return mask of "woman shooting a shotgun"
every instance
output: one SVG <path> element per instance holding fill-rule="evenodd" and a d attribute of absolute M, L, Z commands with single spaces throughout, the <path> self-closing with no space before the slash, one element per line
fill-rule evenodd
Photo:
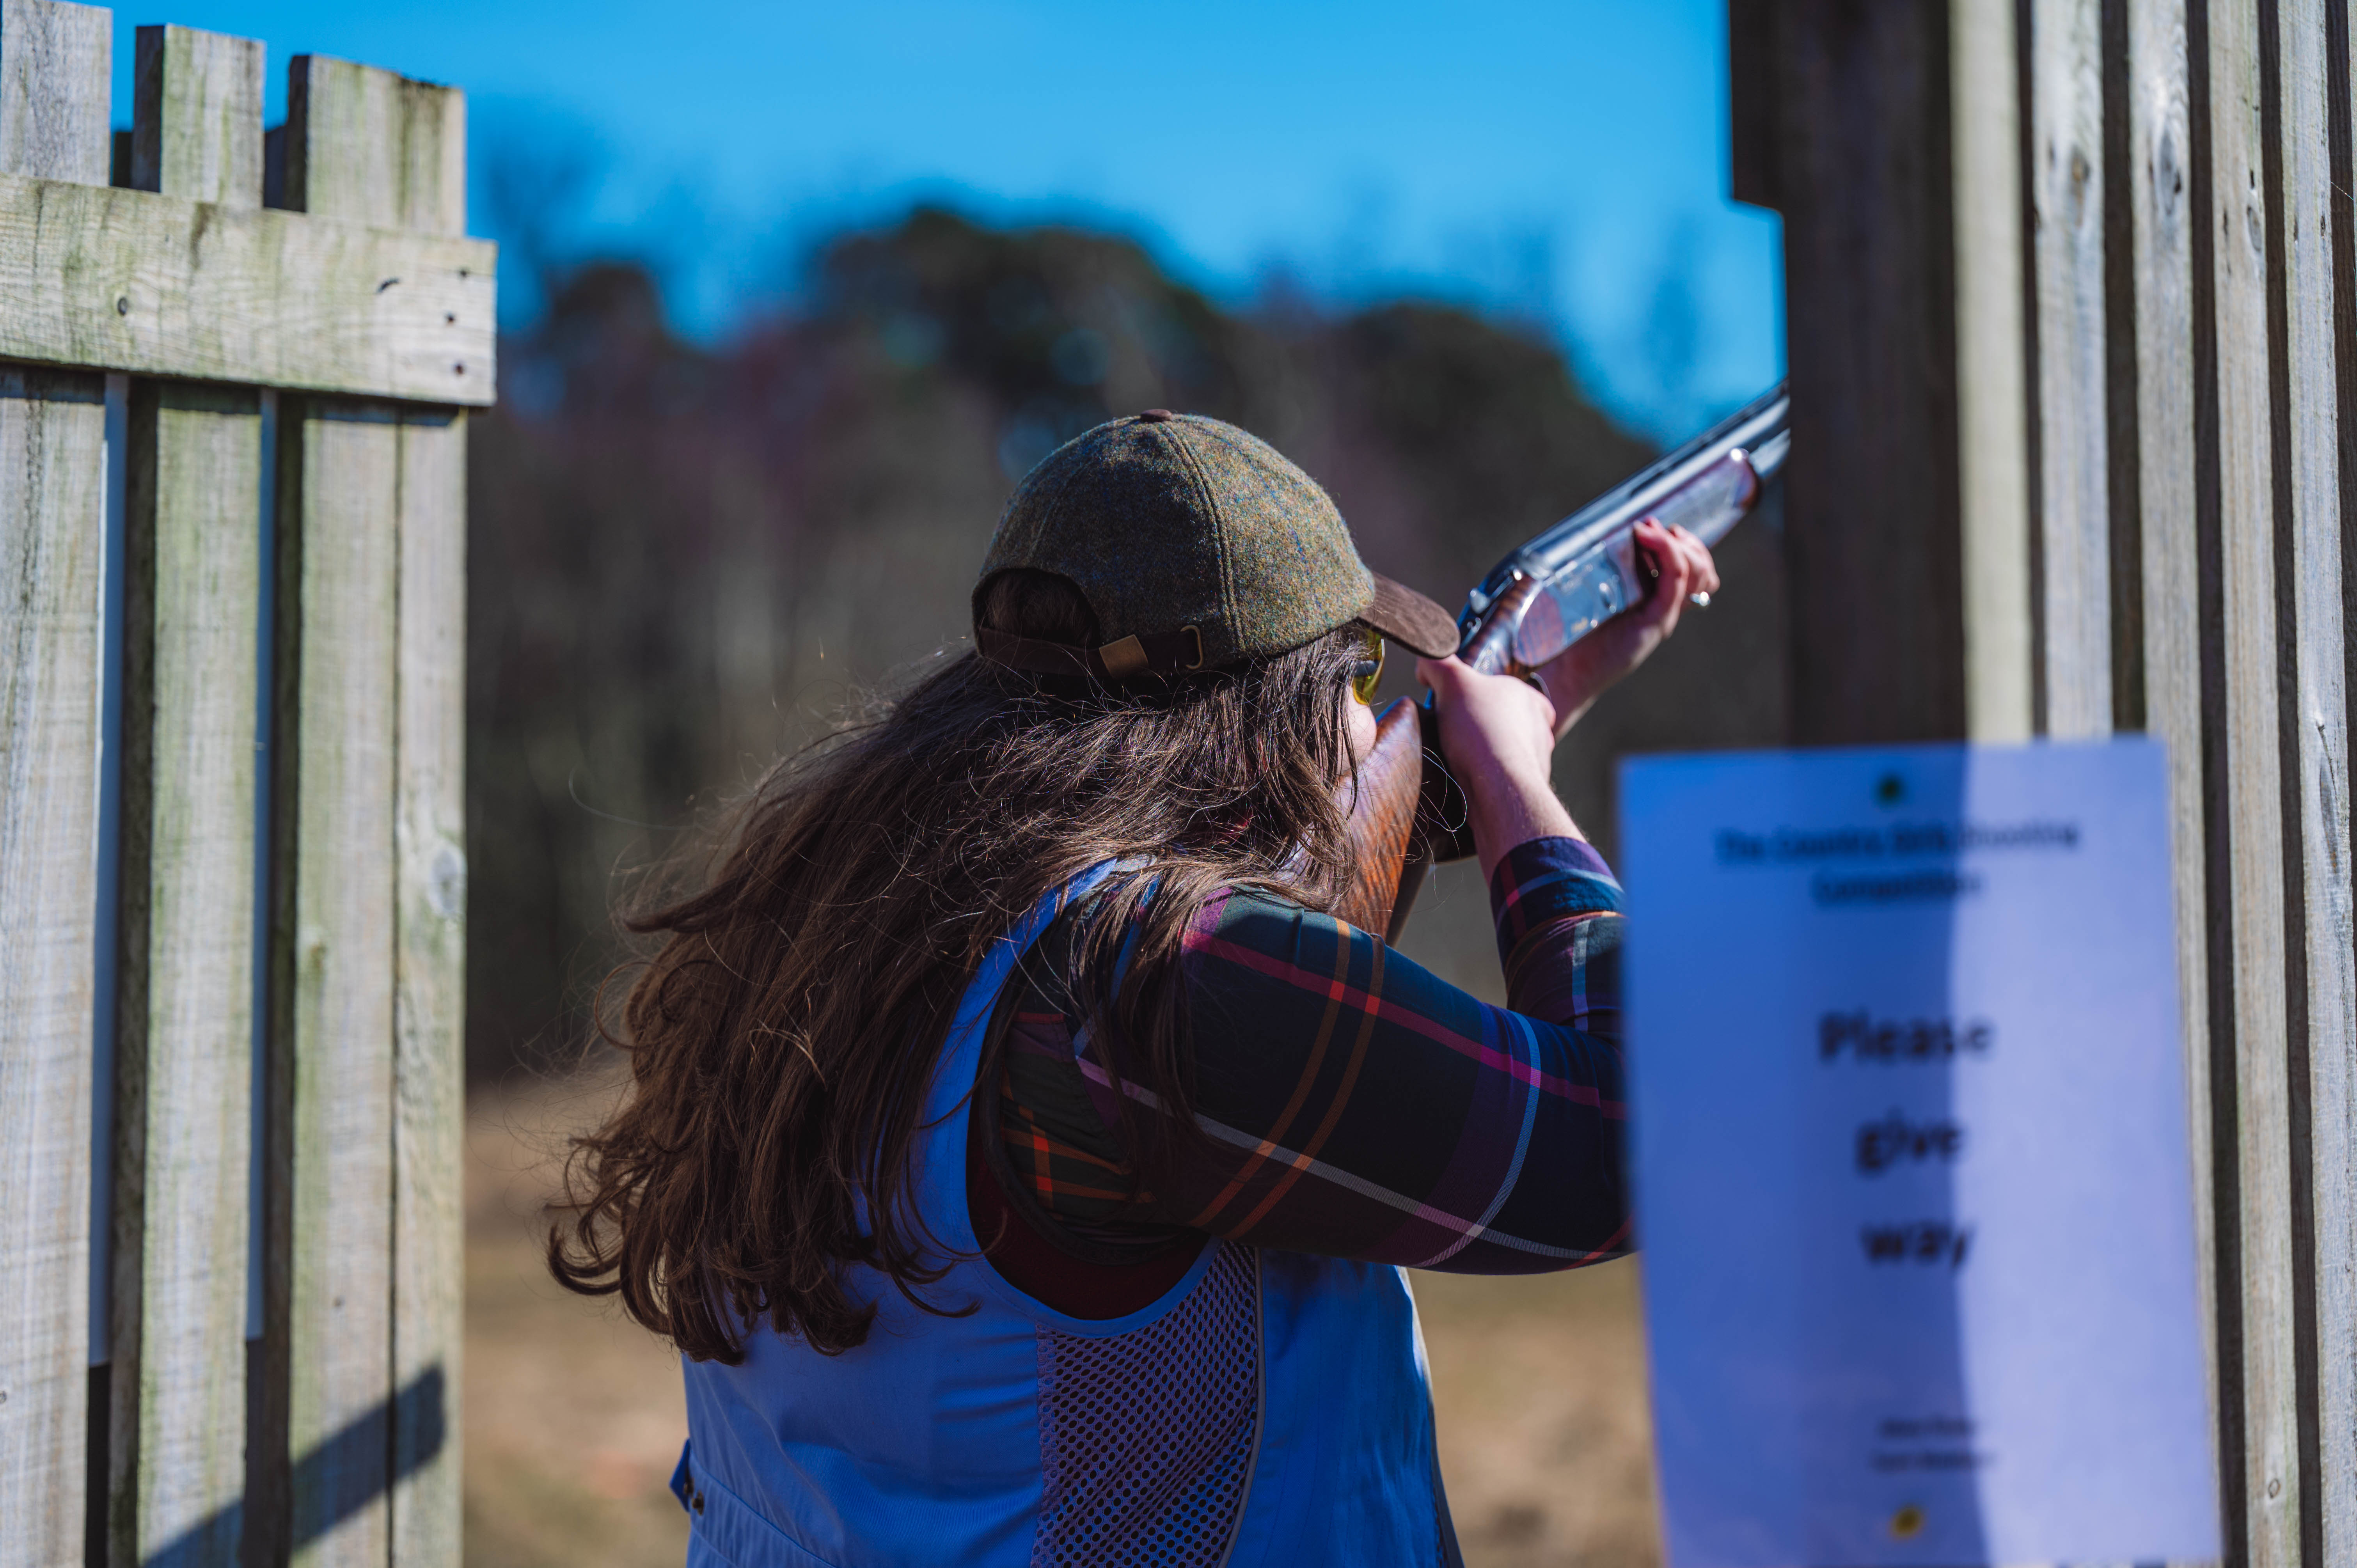
<path fill-rule="evenodd" d="M 1155 412 L 1103 424 L 1050 455 L 1016 490 L 974 590 L 975 644 L 866 722 L 776 768 L 753 795 L 703 890 L 634 923 L 664 939 L 623 1007 L 633 1088 L 608 1124 L 577 1144 L 568 1216 L 551 1235 L 551 1267 L 574 1290 L 608 1294 L 683 1351 L 691 1440 L 673 1484 L 692 1516 L 691 1565 L 1455 1563 L 1415 1309 L 1400 1267 L 1501 1273 L 1572 1268 L 1629 1249 L 1616 977 L 1620 891 L 1549 786 L 1553 745 L 1598 693 L 1641 660 L 1717 578 L 1707 549 L 1682 530 L 1641 528 L 1651 594 L 1526 681 L 1464 667 L 1447 611 L 1367 570 L 1326 493 L 1271 447 L 1217 420 Z M 1355 866 L 1349 815 L 1386 643 L 1416 651 L 1491 896 L 1510 1007 L 1489 1006 L 1331 915 Z"/>

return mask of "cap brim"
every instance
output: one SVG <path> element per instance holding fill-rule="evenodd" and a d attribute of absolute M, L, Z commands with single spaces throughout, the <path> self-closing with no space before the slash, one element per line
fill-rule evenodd
<path fill-rule="evenodd" d="M 1445 658 L 1456 652 L 1459 640 L 1456 618 L 1438 604 L 1413 589 L 1380 575 L 1373 575 L 1374 596 L 1357 619 L 1425 658 Z"/>

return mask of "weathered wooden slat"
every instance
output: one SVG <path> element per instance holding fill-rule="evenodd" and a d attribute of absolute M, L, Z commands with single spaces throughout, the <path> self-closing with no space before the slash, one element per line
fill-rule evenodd
<path fill-rule="evenodd" d="M 2038 371 L 2041 660 L 2045 732 L 2064 739 L 2108 734 L 2112 718 L 2103 152 L 2102 37 L 2100 0 L 2034 0 L 2031 5 L 2030 188 L 2035 267 L 2032 294 Z"/>
<path fill-rule="evenodd" d="M 132 1568 L 169 1547 L 198 1562 L 234 1562 L 244 1480 L 246 1259 L 248 1255 L 257 634 L 261 441 L 258 396 L 250 391 L 141 381 L 132 394 L 126 531 L 122 871 L 118 943 L 109 1563 Z"/>
<path fill-rule="evenodd" d="M 457 1567 L 461 1549 L 457 1401 L 463 1337 L 462 1168 L 465 848 L 463 832 L 465 475 L 464 415 L 409 410 L 398 428 L 371 427 L 366 438 L 398 444 L 398 703 L 395 736 L 396 961 L 393 1277 L 393 1488 L 390 1523 L 393 1558 L 405 1568 Z M 289 119 L 307 127 L 290 159 L 290 187 L 309 211 L 442 233 L 460 232 L 465 215 L 463 94 L 374 70 L 316 57 L 296 62 Z"/>
<path fill-rule="evenodd" d="M 290 1165 L 276 1176 L 291 1197 L 287 1445 L 293 1470 L 294 1562 L 303 1564 L 383 1563 L 389 1545 L 384 1489 L 389 1477 L 394 931 L 393 738 L 398 472 L 395 411 L 282 402 L 275 747 L 282 776 L 274 799 L 274 875 L 281 885 L 273 1070 L 289 1075 Z"/>
<path fill-rule="evenodd" d="M 112 17 L 107 8 L 47 0 L 0 0 L 0 171 L 25 177 L 103 186 L 108 180 L 112 145 L 110 110 Z"/>
<path fill-rule="evenodd" d="M 2186 34 L 2182 0 L 2131 0 L 2127 9 L 2129 172 L 2122 191 L 2130 207 L 2132 253 L 2129 274 L 2135 295 L 2137 449 L 2143 594 L 2144 699 L 2147 730 L 2166 743 L 2169 770 L 2179 994 L 2185 1041 L 2189 1133 L 2197 1199 L 2195 1227 L 2207 1321 L 2214 1321 L 2214 1215 L 2212 1196 L 2209 1011 L 2204 866 L 2200 579 L 2195 461 L 2192 259 Z M 2212 1391 L 2217 1390 L 2215 1337 L 2204 1334 Z"/>
<path fill-rule="evenodd" d="M 369 1277 L 357 1252 L 349 1262 L 344 1299 L 371 1293 L 390 1323 L 390 1361 L 331 1354 L 337 1395 L 320 1405 L 321 1434 L 341 1422 L 371 1419 L 365 1400 L 396 1400 L 382 1432 L 392 1455 L 393 1497 L 340 1526 L 334 1544 L 305 1552 L 307 1561 L 342 1563 L 389 1550 L 403 1564 L 457 1563 L 460 1546 L 456 1410 L 461 1333 L 459 1157 L 463 959 L 463 683 L 464 435 L 459 418 L 316 401 L 299 406 L 303 472 L 296 488 L 306 537 L 369 535 L 369 554 L 350 553 L 331 577 L 307 575 L 303 613 L 310 625 L 330 591 L 348 607 L 322 625 L 363 626 L 373 649 L 382 615 L 386 655 L 397 655 L 397 705 L 347 712 L 339 747 L 365 749 L 382 765 L 305 785 L 313 797 L 325 788 L 352 814 L 390 807 L 384 866 L 357 866 L 348 851 L 304 865 L 317 905 L 391 923 L 390 1027 L 367 1043 L 343 1047 L 350 1093 L 372 1095 L 382 1111 L 392 1225 Z M 310 215 L 453 234 L 464 226 L 463 98 L 457 92 L 328 59 L 298 58 L 291 72 L 285 198 Z M 359 1197 L 363 1157 L 344 1154 L 352 1172 L 306 1170 L 305 1159 L 321 1157 L 297 1136 L 295 1176 L 299 1248 L 305 1201 L 330 1215 Z M 298 1276 L 294 1318 L 297 1358 L 317 1309 L 307 1312 Z M 373 969 L 350 964 L 353 985 L 379 983 Z M 307 1502 L 297 1481 L 297 1541 Z M 301 1454 L 306 1435 L 298 1418 L 291 1447 Z"/>
<path fill-rule="evenodd" d="M 296 56 L 290 70 L 289 122 L 306 124 L 308 134 L 289 147 L 287 204 L 308 213 L 436 235 L 463 234 L 466 213 L 464 93 L 327 56 Z"/>
<path fill-rule="evenodd" d="M 2325 1564 L 2357 1562 L 2357 1067 L 2345 1014 L 2335 1039 L 2319 1028 L 2311 1047 L 2312 1204 L 2317 1277 L 2319 1461 L 2323 1481 L 2319 1503 L 2322 1557 Z M 2357 463 L 2352 463 L 2347 437 L 2357 429 L 2357 125 L 2352 125 L 2352 91 L 2357 90 L 2357 27 L 2346 5 L 2325 10 L 2327 124 L 2330 199 L 2327 204 L 2336 290 L 2334 364 L 2339 373 L 2341 570 L 2347 584 L 2357 563 Z M 2344 618 L 2343 687 L 2357 685 L 2357 645 Z M 2352 962 L 2345 904 L 2339 960 L 2345 970 Z M 2345 736 L 2338 780 L 2350 782 Z"/>
<path fill-rule="evenodd" d="M 462 1269 L 458 1142 L 462 1116 L 464 425 L 460 413 L 317 398 L 288 401 L 284 519 L 304 551 L 298 613 L 305 647 L 332 635 L 336 652 L 296 655 L 300 736 L 294 744 L 293 897 L 339 929 L 321 932 L 320 972 L 369 1023 L 291 1039 L 294 1072 L 292 1359 L 296 1369 L 289 1452 L 298 1458 L 331 1431 L 379 1491 L 355 1492 L 356 1478 L 300 1463 L 294 1473 L 296 1562 L 457 1563 L 461 1550 L 457 1426 Z M 460 93 L 339 61 L 304 57 L 292 69 L 283 195 L 310 219 L 457 233 L 464 226 L 464 109 Z M 359 1336 L 324 1314 L 325 1279 L 306 1280 L 301 1251 L 323 1225 L 339 1238 L 333 1301 L 350 1315 L 364 1296 L 384 1330 Z M 372 1147 L 316 1138 L 301 1097 L 323 1074 L 334 1076 L 337 1116 L 367 1111 L 379 1131 Z M 344 1217 L 373 1202 L 358 1236 Z M 361 701 L 361 687 L 381 681 L 384 701 Z M 312 1539 L 330 1511 L 334 1529 Z M 314 746 L 336 747 L 329 766 Z"/>
<path fill-rule="evenodd" d="M 1788 0 L 1755 10 L 1778 135 L 1773 159 L 1784 231 L 1794 457 L 1786 473 L 1785 546 L 1790 588 L 1792 737 L 1797 745 L 1949 738 L 1964 733 L 1967 710 L 1955 389 L 1956 346 L 1949 10 L 1936 0 Z"/>
<path fill-rule="evenodd" d="M 410 413 L 400 428 L 399 708 L 396 751 L 397 938 L 393 1251 L 393 1383 L 401 1393 L 394 1425 L 393 1554 L 401 1568 L 457 1568 L 461 1541 L 459 1425 L 457 1419 L 463 1340 L 463 1048 L 466 868 L 464 832 L 466 415 Z"/>
<path fill-rule="evenodd" d="M 1976 741 L 2026 741 L 2032 732 L 2029 489 L 2018 75 L 2014 0 L 1952 0 L 1949 12 L 1956 280 L 1957 420 L 1959 450 L 1967 732 Z"/>
<path fill-rule="evenodd" d="M 260 397 L 252 390 L 143 381 L 133 387 L 127 440 L 122 865 L 117 964 L 108 1562 L 131 1568 L 158 1554 L 226 1563 L 239 1551 L 244 1485 L 246 1260 L 249 1245 L 256 770 L 254 746 L 260 597 Z M 174 27 L 140 29 L 132 174 L 147 188 L 239 207 L 259 205 L 261 45 Z"/>
<path fill-rule="evenodd" d="M 135 111 L 132 158 L 132 185 L 137 188 L 236 209 L 257 209 L 262 206 L 264 45 L 256 41 L 174 26 L 140 27 L 136 34 Z"/>
<path fill-rule="evenodd" d="M 462 237 L 414 234 L 273 209 L 242 210 L 148 192 L 0 177 L 0 357 L 182 378 L 475 405 L 492 402 L 495 377 L 495 246 Z"/>
<path fill-rule="evenodd" d="M 102 379 L 93 375 L 0 366 L 0 1568 L 57 1568 L 81 1560 L 85 1512 L 89 1338 L 91 1047 L 96 898 L 94 881 L 105 463 Z M 102 9 L 34 0 L 0 0 L 0 171 L 103 183 L 109 162 L 111 19 Z"/>
<path fill-rule="evenodd" d="M 92 994 L 95 932 L 94 851 L 105 469 L 103 381 L 95 376 L 0 365 L 0 1566 L 54 1568 L 81 1560 L 86 1465 Z"/>
<path fill-rule="evenodd" d="M 2240 1386 L 2244 1544 L 2252 1568 L 2298 1568 L 2297 1394 L 2290 1289 L 2293 1263 L 2287 1061 L 2286 921 L 2279 725 L 2275 521 L 2266 280 L 2268 235 L 2265 210 L 2258 0 L 2225 0 L 2208 8 L 2212 222 L 2224 650 L 2224 727 L 2233 948 L 2241 1348 L 2238 1369 L 2221 1368 L 2223 1387 Z"/>
<path fill-rule="evenodd" d="M 332 795 L 348 815 L 385 812 L 382 863 L 361 865 L 348 854 L 322 855 L 301 868 L 316 904 L 339 909 L 357 933 L 366 922 L 384 921 L 382 975 L 366 960 L 343 964 L 356 996 L 365 985 L 371 1018 L 383 985 L 384 1026 L 342 1045 L 297 1042 L 297 1064 L 335 1047 L 350 1098 L 366 1097 L 381 1118 L 382 1143 L 365 1153 L 316 1148 L 298 1135 L 293 1176 L 300 1250 L 305 1203 L 323 1216 L 336 1215 L 381 1178 L 396 1193 L 395 1157 L 408 1176 L 436 1158 L 430 1122 L 448 1092 L 436 1080 L 443 1017 L 429 949 L 406 966 L 395 943 L 414 931 L 399 849 L 409 848 L 404 807 L 432 805 L 404 800 L 397 787 L 398 734 L 410 695 L 394 673 L 404 639 L 397 620 L 395 582 L 403 572 L 404 434 L 394 411 L 320 402 L 298 405 L 301 526 L 307 537 L 368 538 L 367 552 L 350 551 L 331 576 L 307 575 L 302 610 L 307 623 L 367 628 L 366 644 L 382 651 L 387 703 L 354 706 L 340 718 L 339 749 L 363 748 L 372 764 L 330 781 L 306 778 L 310 793 Z M 385 224 L 400 222 L 408 201 L 402 83 L 388 73 L 302 58 L 291 71 L 285 191 L 289 205 L 317 215 Z M 405 1325 L 395 1314 L 398 1229 L 387 1228 L 366 1256 L 356 1251 L 343 1264 L 343 1300 L 368 1295 L 388 1326 L 382 1358 L 320 1345 L 320 1412 L 310 1440 L 359 1420 L 388 1457 L 400 1435 L 393 1417 L 396 1364 L 433 1359 L 439 1324 Z M 348 1519 L 330 1539 L 302 1551 L 303 1560 L 323 1563 L 368 1561 L 395 1548 L 393 1502 L 380 1497 Z M 404 1522 L 430 1529 L 439 1475 L 403 1477 Z M 421 1273 L 410 1282 L 429 1311 L 441 1289 L 424 1279 L 442 1239 L 426 1229 L 408 1237 Z M 442 1187 L 435 1181 L 424 1195 L 404 1194 L 385 1215 L 431 1226 Z M 306 1304 L 298 1271 L 294 1327 L 298 1363 L 318 1313 Z M 335 1485 L 297 1480 L 297 1541 L 306 1510 L 320 1507 L 304 1494 Z M 441 738 L 420 692 L 421 745 Z M 307 1441 L 299 1392 L 292 1450 L 301 1455 Z M 430 639 L 431 607 L 421 607 L 417 630 Z M 318 621 L 330 592 L 344 610 Z M 400 1125 L 413 1109 L 429 1125 Z M 403 1036 L 420 1050 L 401 1061 Z M 430 574 L 431 551 L 415 564 Z"/>
<path fill-rule="evenodd" d="M 2285 405 L 2289 423 L 2277 449 L 2287 451 L 2296 617 L 2296 712 L 2287 714 L 2300 770 L 2298 793 L 2306 936 L 2304 1045 L 2308 1068 L 2306 1126 L 2293 1125 L 2292 1180 L 2307 1184 L 2313 1296 L 2294 1305 L 2307 1316 L 2312 1345 L 2295 1348 L 2313 1380 L 2298 1396 L 2309 1402 L 2312 1449 L 2301 1466 L 2304 1509 L 2320 1523 L 2324 1563 L 2349 1563 L 2357 1550 L 2357 994 L 2352 908 L 2350 793 L 2341 474 L 2335 317 L 2349 302 L 2336 297 L 2348 283 L 2334 276 L 2327 7 L 2346 0 L 2277 0 L 2276 15 Z"/>

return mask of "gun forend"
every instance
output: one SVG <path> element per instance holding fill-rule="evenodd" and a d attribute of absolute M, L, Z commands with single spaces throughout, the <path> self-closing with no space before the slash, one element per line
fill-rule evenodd
<path fill-rule="evenodd" d="M 1481 669 L 1530 671 L 1544 663 L 1604 620 L 1637 601 L 1644 590 L 1634 556 L 1632 529 L 1647 517 L 1686 529 L 1714 544 L 1754 508 L 1767 482 L 1781 468 L 1789 448 L 1788 400 L 1781 383 L 1766 395 L 1514 551 L 1473 591 L 1460 618 L 1460 655 Z"/>

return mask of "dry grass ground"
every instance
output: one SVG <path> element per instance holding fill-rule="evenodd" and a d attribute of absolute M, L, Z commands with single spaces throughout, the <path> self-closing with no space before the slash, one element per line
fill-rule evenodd
<path fill-rule="evenodd" d="M 476 1100 L 468 1110 L 465 1546 L 468 1568 L 639 1568 L 683 1561 L 686 1522 L 666 1485 L 685 1434 L 677 1358 L 609 1305 L 561 1291 L 542 1266 L 538 1213 L 550 1192 L 564 1134 L 593 1117 L 608 1093 L 595 1085 L 576 1085 Z"/>
<path fill-rule="evenodd" d="M 466 1390 L 466 1553 L 470 1568 L 629 1568 L 680 1563 L 684 1553 L 685 1520 L 664 1487 L 685 1432 L 675 1358 L 609 1306 L 559 1291 L 541 1266 L 535 1221 L 565 1131 L 594 1115 L 605 1091 L 586 1084 L 478 1099 L 470 1108 Z M 1469 1563 L 1482 1568 L 1654 1568 L 1659 1560 L 1634 1264 L 1620 1263 L 1570 1274 L 1522 1279 L 1415 1275 L 1436 1385 L 1444 1469 Z"/>

